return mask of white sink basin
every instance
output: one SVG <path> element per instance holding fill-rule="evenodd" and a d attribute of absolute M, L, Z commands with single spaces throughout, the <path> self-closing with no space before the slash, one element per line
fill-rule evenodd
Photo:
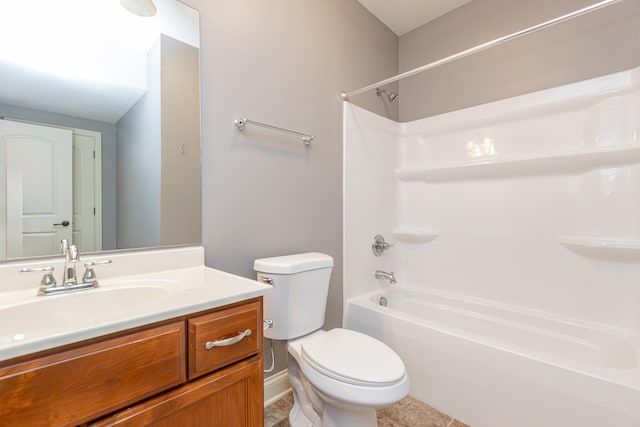
<path fill-rule="evenodd" d="M 52 265 L 57 273 L 64 269 L 64 260 L 60 257 L 30 262 L 14 262 L 0 263 L 0 362 L 14 358 L 87 340 L 208 310 L 264 295 L 271 287 L 253 280 L 206 267 L 204 263 L 204 250 L 201 246 L 158 250 L 115 253 L 109 255 L 114 264 L 100 272 L 100 288 L 58 295 L 36 296 L 38 289 L 37 277 L 18 273 L 23 268 L 34 268 Z"/>
<path fill-rule="evenodd" d="M 27 301 L 21 301 L 5 306 L 0 306 L 0 343 L 5 342 L 20 341 L 38 335 L 47 335 L 54 334 L 59 331 L 80 327 L 88 323 L 99 323 L 131 314 L 164 300 L 171 294 L 176 282 L 169 280 L 141 280 L 109 287 L 103 287 L 64 294 L 48 296 L 37 296 L 29 297 Z"/>

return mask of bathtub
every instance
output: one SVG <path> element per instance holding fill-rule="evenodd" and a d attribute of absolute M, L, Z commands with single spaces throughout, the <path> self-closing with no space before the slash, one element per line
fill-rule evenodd
<path fill-rule="evenodd" d="M 375 292 L 347 300 L 345 307 L 345 327 L 363 332 L 382 340 L 394 349 L 404 361 L 412 384 L 410 395 L 474 427 L 586 427 L 595 426 L 640 427 L 640 336 L 629 331 L 580 321 L 524 308 L 430 290 L 398 286 L 383 292 Z"/>

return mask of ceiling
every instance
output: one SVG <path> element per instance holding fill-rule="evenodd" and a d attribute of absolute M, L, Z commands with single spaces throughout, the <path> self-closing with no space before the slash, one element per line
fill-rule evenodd
<path fill-rule="evenodd" d="M 401 36 L 471 1 L 472 0 L 395 0 L 391 1 L 387 0 L 358 0 L 361 4 L 399 36 Z"/>

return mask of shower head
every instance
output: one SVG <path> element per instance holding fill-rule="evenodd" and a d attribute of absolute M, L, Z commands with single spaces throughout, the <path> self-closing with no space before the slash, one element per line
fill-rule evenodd
<path fill-rule="evenodd" d="M 387 95 L 389 102 L 393 102 L 399 96 L 397 93 L 389 91 L 390 90 L 384 89 L 376 88 L 376 95 L 379 96 L 383 93 Z"/>

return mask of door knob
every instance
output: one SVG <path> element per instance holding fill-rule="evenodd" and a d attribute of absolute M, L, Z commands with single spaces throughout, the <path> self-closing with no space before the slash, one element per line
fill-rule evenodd
<path fill-rule="evenodd" d="M 52 225 L 57 226 L 61 226 L 59 225 L 66 227 L 70 225 L 70 222 L 66 220 L 65 220 L 60 223 L 55 223 Z"/>

